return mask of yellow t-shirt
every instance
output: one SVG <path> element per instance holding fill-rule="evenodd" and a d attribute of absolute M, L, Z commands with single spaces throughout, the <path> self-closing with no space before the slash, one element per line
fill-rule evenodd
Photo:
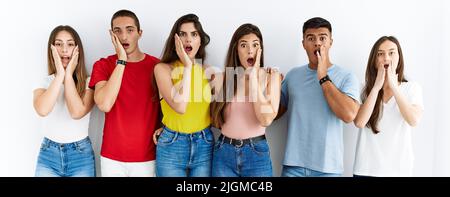
<path fill-rule="evenodd" d="M 172 130 L 184 133 L 193 133 L 199 131 L 208 127 L 211 123 L 210 113 L 211 91 L 208 80 L 205 76 L 204 70 L 202 66 L 194 63 L 191 73 L 191 84 L 190 99 L 187 105 L 186 111 L 184 114 L 180 114 L 173 110 L 163 98 L 161 101 L 161 107 L 163 115 L 162 121 L 165 126 Z M 172 76 L 172 81 L 174 84 L 181 83 L 183 74 L 184 66 L 180 61 L 177 61 L 173 64 L 174 68 L 171 74 Z"/>

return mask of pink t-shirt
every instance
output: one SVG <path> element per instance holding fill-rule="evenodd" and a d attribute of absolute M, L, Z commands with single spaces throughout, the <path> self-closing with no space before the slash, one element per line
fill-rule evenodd
<path fill-rule="evenodd" d="M 247 97 L 245 102 L 236 102 L 236 98 L 234 98 L 233 102 L 226 106 L 225 113 L 225 122 L 222 128 L 222 134 L 228 137 L 235 139 L 245 139 L 258 136 L 265 134 L 265 127 L 261 126 L 261 125 L 256 116 L 253 106 L 253 102 L 249 102 Z"/>

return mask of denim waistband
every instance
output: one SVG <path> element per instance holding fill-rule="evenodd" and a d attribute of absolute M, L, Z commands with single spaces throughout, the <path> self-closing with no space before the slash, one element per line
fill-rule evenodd
<path fill-rule="evenodd" d="M 164 125 L 163 124 L 163 129 L 169 132 L 176 133 L 178 133 L 178 135 L 197 135 L 207 132 L 211 132 L 210 126 L 207 127 L 201 130 L 190 133 L 185 133 L 178 131 L 173 130 Z"/>
<path fill-rule="evenodd" d="M 59 143 L 51 140 L 45 137 L 44 136 L 43 143 L 44 144 L 48 146 L 61 147 L 68 147 L 66 148 L 74 147 L 78 147 L 83 144 L 87 143 L 91 143 L 89 137 L 87 137 L 81 140 L 75 142 L 69 143 Z"/>

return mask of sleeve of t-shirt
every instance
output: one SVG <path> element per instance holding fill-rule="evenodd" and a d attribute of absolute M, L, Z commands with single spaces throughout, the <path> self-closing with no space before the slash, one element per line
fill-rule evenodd
<path fill-rule="evenodd" d="M 342 92 L 355 100 L 359 103 L 361 103 L 360 98 L 360 84 L 358 81 L 358 80 L 354 74 L 350 73 L 348 74 L 347 75 L 345 81 L 343 84 L 341 91 Z"/>
<path fill-rule="evenodd" d="M 108 70 L 108 61 L 105 59 L 101 59 L 94 63 L 93 70 L 90 79 L 89 84 L 89 88 L 94 90 L 97 83 L 101 81 L 106 81 L 108 80 L 110 76 L 110 72 Z"/>
<path fill-rule="evenodd" d="M 422 109 L 424 109 L 423 103 L 422 90 L 421 86 L 417 83 L 412 82 L 408 82 L 412 84 L 411 85 L 408 92 L 409 92 L 409 100 L 411 103 L 411 104 L 419 106 Z"/>
<path fill-rule="evenodd" d="M 288 107 L 289 98 L 288 89 L 288 79 L 289 73 L 288 73 L 283 81 L 282 80 L 281 89 L 280 102 L 282 106 L 287 107 Z"/>

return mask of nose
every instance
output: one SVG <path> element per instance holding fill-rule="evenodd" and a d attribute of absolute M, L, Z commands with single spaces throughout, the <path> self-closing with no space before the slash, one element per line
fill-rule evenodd
<path fill-rule="evenodd" d="M 68 52 L 68 48 L 67 44 L 63 44 L 62 51 L 63 53 L 67 53 Z"/>
<path fill-rule="evenodd" d="M 127 36 L 126 32 L 123 31 L 118 34 L 120 35 L 117 35 L 120 41 L 123 42 L 127 40 Z"/>
<path fill-rule="evenodd" d="M 186 38 L 185 41 L 187 43 L 191 43 L 192 41 L 192 36 L 190 35 L 188 35 L 184 38 Z"/>
<path fill-rule="evenodd" d="M 255 53 L 256 49 L 256 47 L 250 46 L 248 49 L 248 53 L 249 55 L 253 55 Z"/>
<path fill-rule="evenodd" d="M 392 58 L 391 59 L 391 55 L 390 57 L 387 53 L 385 55 L 384 53 L 384 58 L 385 62 L 390 62 Z"/>
<path fill-rule="evenodd" d="M 319 39 L 316 39 L 314 42 L 315 47 L 321 47 L 322 43 Z"/>

